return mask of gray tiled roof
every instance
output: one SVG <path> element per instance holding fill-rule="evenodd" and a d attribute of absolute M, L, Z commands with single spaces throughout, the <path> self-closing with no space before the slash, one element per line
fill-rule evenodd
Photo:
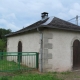
<path fill-rule="evenodd" d="M 43 27 L 48 28 L 46 27 L 50 28 L 61 29 L 67 30 L 80 31 L 80 26 L 78 26 L 69 22 L 66 21 L 58 18 L 56 17 L 54 17 L 54 19 L 53 17 L 51 21 L 50 18 L 46 19 L 47 20 L 42 20 L 35 22 L 37 23 L 31 24 L 31 25 L 24 28 L 20 30 L 6 35 L 8 37 L 9 36 L 13 36 L 14 35 L 23 33 L 27 31 L 35 29 L 39 27 Z"/>

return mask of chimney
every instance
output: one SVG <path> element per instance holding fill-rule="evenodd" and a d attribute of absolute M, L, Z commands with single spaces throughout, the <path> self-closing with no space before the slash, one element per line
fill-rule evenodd
<path fill-rule="evenodd" d="M 48 13 L 46 12 L 42 12 L 44 13 L 41 13 L 42 20 L 44 20 L 48 18 Z"/>

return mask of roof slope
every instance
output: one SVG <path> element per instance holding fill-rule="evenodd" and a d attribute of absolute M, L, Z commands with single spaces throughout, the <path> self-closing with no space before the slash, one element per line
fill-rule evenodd
<path fill-rule="evenodd" d="M 31 30 L 35 29 L 39 27 L 46 27 L 51 28 L 62 29 L 67 30 L 80 31 L 80 26 L 78 26 L 69 22 L 63 20 L 56 17 L 52 17 L 48 18 L 46 20 L 42 20 L 38 21 L 35 23 L 20 30 L 6 35 L 7 37 L 11 36 L 25 32 Z"/>
<path fill-rule="evenodd" d="M 78 26 L 69 22 L 63 20 L 56 17 L 54 17 L 54 19 L 48 24 L 49 28 L 51 25 L 52 28 L 56 28 L 68 30 L 80 31 L 80 26 Z"/>

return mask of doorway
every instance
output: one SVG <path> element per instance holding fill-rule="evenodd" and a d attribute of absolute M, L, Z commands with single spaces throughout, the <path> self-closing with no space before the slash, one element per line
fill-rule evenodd
<path fill-rule="evenodd" d="M 73 69 L 75 70 L 80 69 L 80 41 L 79 40 L 75 40 L 73 43 Z"/>
<path fill-rule="evenodd" d="M 22 62 L 22 42 L 20 40 L 18 43 L 18 63 L 19 61 Z"/>

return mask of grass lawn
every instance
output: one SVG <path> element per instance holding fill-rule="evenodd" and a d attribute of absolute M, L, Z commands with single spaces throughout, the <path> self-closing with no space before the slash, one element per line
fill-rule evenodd
<path fill-rule="evenodd" d="M 28 72 L 24 71 L 17 70 L 19 71 L 7 72 L 0 72 L 0 80 L 62 80 L 58 78 L 54 75 L 51 75 L 47 73 L 47 74 L 33 73 Z M 19 69 L 19 65 L 19 64 L 13 61 L 1 60 L 0 61 L 0 71 L 7 71 L 12 70 Z M 23 68 L 28 68 L 22 65 L 20 67 Z"/>
<path fill-rule="evenodd" d="M 27 70 L 29 71 L 23 70 L 25 71 L 21 70 L 17 70 L 17 71 L 14 69 L 18 69 L 19 68 L 19 64 L 13 61 L 0 60 L 0 71 L 4 70 L 2 71 L 8 70 L 15 70 L 15 71 L 9 72 L 0 72 L 0 80 L 80 80 L 80 71 L 66 72 L 60 72 L 62 73 L 55 72 L 49 73 L 51 72 L 47 73 L 40 73 L 36 71 L 31 71 Z M 21 64 L 21 68 L 28 68 L 26 67 L 22 65 Z"/>
<path fill-rule="evenodd" d="M 43 74 L 35 73 L 24 73 L 26 74 L 22 73 L 24 74 L 16 74 L 13 76 L 6 76 L 0 77 L 0 80 L 63 80 L 58 78 L 56 78 L 58 77 L 47 73 Z"/>
<path fill-rule="evenodd" d="M 32 73 L 24 71 L 17 70 L 19 71 L 9 72 L 0 72 L 0 80 L 62 80 L 60 79 L 59 79 L 55 76 L 47 74 L 44 74 Z M 1 60 L 0 61 L 0 71 L 7 71 L 12 70 L 19 69 L 19 64 L 13 61 Z M 21 65 L 20 67 L 23 68 L 28 68 L 26 67 Z"/>
<path fill-rule="evenodd" d="M 0 61 L 0 71 L 5 71 L 14 70 L 18 70 L 20 66 L 21 69 L 25 68 L 24 69 L 28 67 L 26 66 L 20 65 L 19 67 L 19 63 L 17 63 L 13 61 L 1 60 Z"/>
<path fill-rule="evenodd" d="M 9 73 L 11 72 L 7 73 L 0 73 L 0 80 L 80 80 L 80 71 L 66 72 L 59 72 L 61 73 L 55 72 L 53 72 L 49 73 L 51 72 L 47 73 L 40 73 L 36 71 L 31 71 L 27 72 L 23 71 L 15 71 L 17 72 Z"/>
<path fill-rule="evenodd" d="M 18 64 L 12 61 L 2 60 L 0 60 L 0 71 L 10 70 L 14 69 L 18 67 Z"/>

